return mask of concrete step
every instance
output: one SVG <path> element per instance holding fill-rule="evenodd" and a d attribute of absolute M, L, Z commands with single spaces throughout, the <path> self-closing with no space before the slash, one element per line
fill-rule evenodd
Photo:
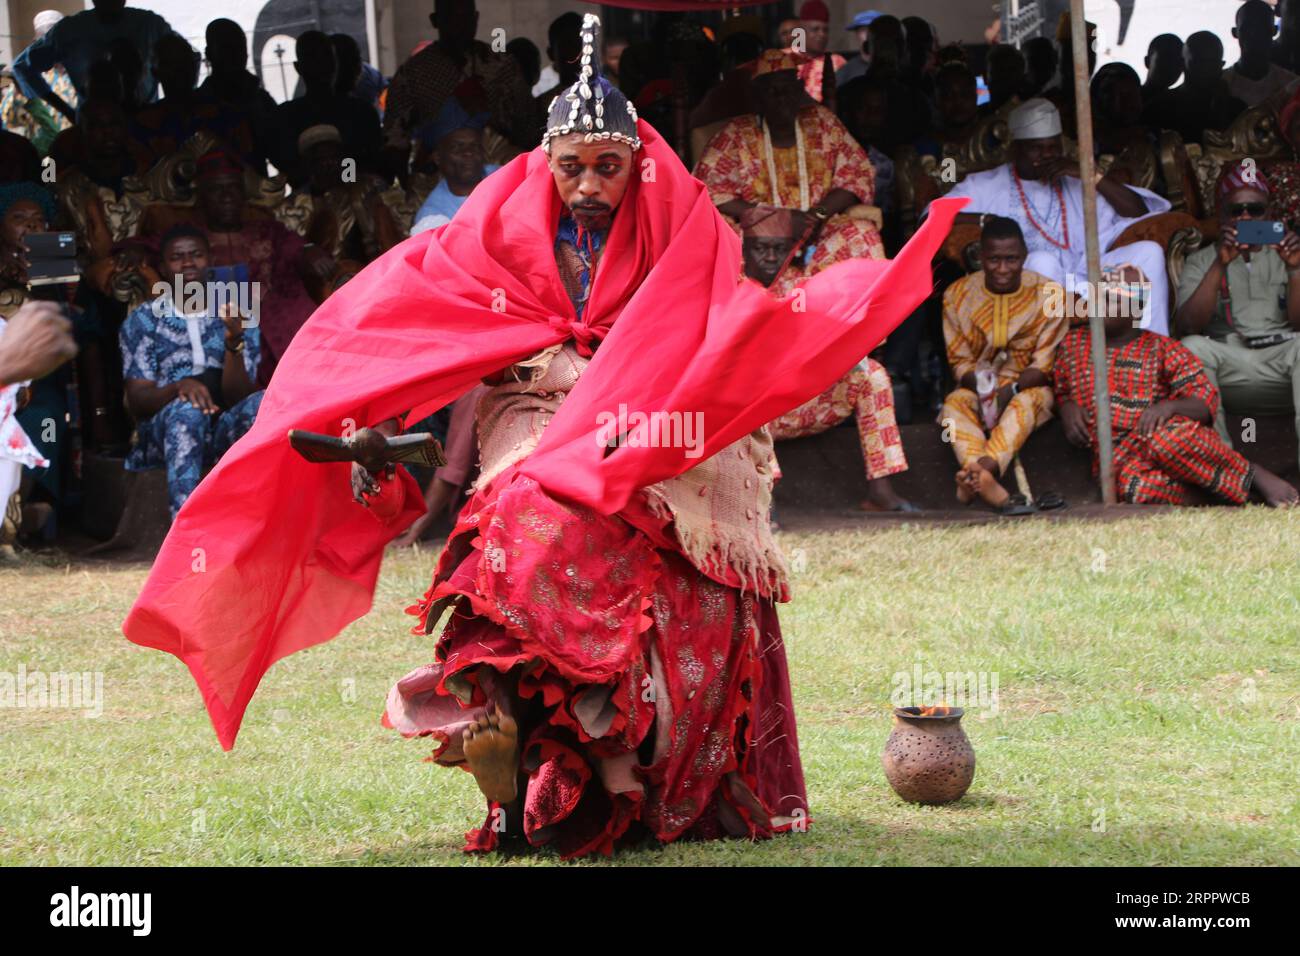
<path fill-rule="evenodd" d="M 774 492 L 778 511 L 840 511 L 855 508 L 867 493 L 864 466 L 855 426 L 851 421 L 818 435 L 776 443 L 776 451 L 783 475 Z M 1033 435 L 1020 454 L 1033 494 L 1056 491 L 1071 505 L 1101 501 L 1099 488 L 1092 476 L 1089 453 L 1068 443 L 1059 420 L 1054 419 Z M 898 493 L 923 509 L 950 510 L 955 509 L 954 476 L 957 465 L 950 443 L 943 441 L 943 430 L 934 423 L 916 423 L 899 427 L 909 468 L 892 479 Z M 1292 416 L 1255 416 L 1254 442 L 1235 444 L 1247 458 L 1294 481 L 1297 477 L 1297 437 Z M 1240 437 L 1244 431 L 1243 417 L 1228 416 L 1229 433 Z M 1014 488 L 1014 479 L 1008 476 L 1007 487 Z"/>

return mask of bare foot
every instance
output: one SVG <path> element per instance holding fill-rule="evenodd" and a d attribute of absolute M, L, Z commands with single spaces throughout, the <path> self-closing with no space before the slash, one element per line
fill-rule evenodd
<path fill-rule="evenodd" d="M 519 769 L 518 736 L 517 724 L 514 719 L 494 709 L 468 727 L 463 733 L 463 747 L 467 764 L 484 796 L 490 801 L 505 804 L 512 802 L 517 797 L 517 777 Z"/>
<path fill-rule="evenodd" d="M 1273 507 L 1291 507 L 1300 502 L 1300 493 L 1290 484 L 1272 472 L 1255 464 L 1252 489 L 1258 492 L 1268 506 Z"/>
<path fill-rule="evenodd" d="M 959 502 L 964 505 L 969 505 L 977 495 L 977 478 L 972 473 L 972 467 L 964 467 L 956 473 L 956 495 Z"/>
<path fill-rule="evenodd" d="M 976 465 L 971 467 L 975 478 L 978 496 L 986 503 L 995 508 L 1000 508 L 1005 505 L 1010 495 L 993 474 L 982 466 Z"/>

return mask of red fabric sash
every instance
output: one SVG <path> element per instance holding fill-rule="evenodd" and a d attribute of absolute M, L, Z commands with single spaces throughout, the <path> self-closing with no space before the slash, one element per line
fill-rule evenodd
<path fill-rule="evenodd" d="M 302 327 L 280 361 L 253 427 L 222 459 L 181 509 L 123 629 L 130 641 L 176 654 L 192 670 L 223 748 L 231 749 L 248 703 L 266 669 L 283 656 L 330 639 L 369 610 L 384 547 L 423 510 L 422 496 L 406 474 L 406 505 L 385 525 L 351 500 L 347 466 L 308 464 L 291 451 L 285 435 L 291 427 L 336 434 L 413 410 L 409 422 L 452 401 L 488 375 L 564 340 L 605 341 L 522 470 L 551 493 L 613 514 L 641 487 L 682 472 L 701 461 L 681 448 L 639 447 L 635 438 L 606 457 L 595 439 L 600 413 L 640 409 L 704 413 L 705 457 L 824 390 L 898 325 L 931 291 L 930 262 L 965 200 L 937 201 L 921 230 L 894 260 L 859 260 L 832 267 L 804 285 L 804 313 L 749 281 L 739 282 L 740 242 L 714 209 L 707 192 L 649 125 L 639 124 L 645 150 L 614 222 L 580 324 L 560 280 L 552 249 L 561 203 L 541 149 L 518 158 L 480 183 L 452 222 L 395 246 L 328 299 Z"/>

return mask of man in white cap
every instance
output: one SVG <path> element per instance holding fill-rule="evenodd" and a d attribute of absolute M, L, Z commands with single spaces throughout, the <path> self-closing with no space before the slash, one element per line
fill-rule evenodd
<path fill-rule="evenodd" d="M 1064 156 L 1058 108 L 1043 98 L 1032 98 L 1011 112 L 1008 121 L 1011 137 L 1010 162 L 987 171 L 970 174 L 947 194 L 953 197 L 969 197 L 973 202 L 957 218 L 958 222 L 979 222 L 997 216 L 1012 218 L 1021 226 L 1029 252 L 1024 267 L 1061 284 L 1067 293 L 1087 299 L 1087 278 L 1083 192 L 1078 162 Z M 1108 175 L 1097 176 L 1097 215 L 1102 267 L 1124 263 L 1136 264 L 1146 276 L 1154 277 L 1140 327 L 1161 334 L 1168 334 L 1168 288 L 1163 248 L 1153 241 L 1139 241 L 1111 251 L 1111 245 L 1133 221 L 1169 210 L 1170 202 L 1147 190 L 1125 185 Z"/>

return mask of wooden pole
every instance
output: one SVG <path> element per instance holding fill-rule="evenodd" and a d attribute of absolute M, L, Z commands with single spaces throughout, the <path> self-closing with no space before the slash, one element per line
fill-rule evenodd
<path fill-rule="evenodd" d="M 1088 315 L 1094 383 L 1099 466 L 1099 477 L 1104 505 L 1114 505 L 1117 499 L 1113 471 L 1113 444 L 1104 325 L 1100 311 L 1100 253 L 1097 219 L 1097 195 L 1088 68 L 1088 42 L 1082 0 L 1070 0 L 1070 11 L 1078 156 L 1082 183 L 1088 281 Z"/>

